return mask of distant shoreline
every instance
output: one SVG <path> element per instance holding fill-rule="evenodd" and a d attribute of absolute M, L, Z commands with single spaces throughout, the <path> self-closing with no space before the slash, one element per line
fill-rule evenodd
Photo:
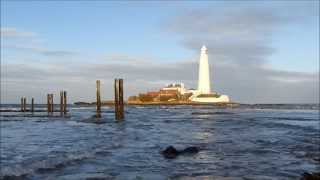
<path fill-rule="evenodd" d="M 232 102 L 224 103 L 204 103 L 198 102 L 184 101 L 166 102 L 141 102 L 135 101 L 137 102 L 125 102 L 125 105 L 130 106 L 130 105 L 135 106 L 146 106 L 165 105 L 175 106 L 182 105 L 207 105 L 219 106 L 234 107 L 239 105 L 239 103 Z M 93 106 L 97 103 L 94 102 L 90 103 L 84 102 L 75 102 L 74 105 L 78 105 Z M 114 102 L 112 101 L 106 101 L 101 103 L 105 106 L 110 106 L 114 105 Z"/>
<path fill-rule="evenodd" d="M 246 108 L 269 109 L 297 109 L 320 110 L 320 104 L 318 103 L 291 104 L 277 103 L 279 104 L 248 104 L 231 102 L 227 103 L 209 103 L 187 102 L 129 102 L 125 102 L 125 106 L 173 106 L 171 107 L 178 106 L 203 106 L 219 108 Z M 2 104 L 0 108 L 0 113 L 5 112 L 21 112 L 20 108 L 20 104 Z M 76 107 L 95 107 L 97 103 L 93 102 L 92 103 L 84 102 L 76 102 L 72 104 L 68 104 L 69 108 Z M 48 106 L 45 104 L 36 104 L 34 112 L 47 112 L 46 107 Z M 113 108 L 114 104 L 113 101 L 103 101 L 101 106 L 109 107 Z M 30 112 L 29 105 L 25 112 Z M 60 112 L 57 107 L 54 112 Z M 43 109 L 37 109 L 39 105 Z M 59 106 L 56 103 L 55 106 Z"/>
<path fill-rule="evenodd" d="M 170 105 L 174 106 L 179 105 L 200 105 L 217 106 L 232 106 L 237 106 L 240 104 L 238 103 L 231 102 L 225 103 L 208 103 L 192 102 L 130 102 L 125 105 L 143 105 L 147 106 L 158 105 Z"/>

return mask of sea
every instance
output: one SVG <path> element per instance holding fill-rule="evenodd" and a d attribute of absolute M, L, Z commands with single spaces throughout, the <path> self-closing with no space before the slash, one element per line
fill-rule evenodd
<path fill-rule="evenodd" d="M 1 164 L 0 179 L 32 179 L 39 180 L 54 179 L 76 180 L 121 179 L 146 180 L 179 179 L 216 179 L 271 180 L 301 179 L 303 172 L 320 172 L 320 133 L 319 104 L 268 104 L 260 105 L 239 105 L 238 107 L 198 106 L 185 105 L 181 106 L 125 106 L 125 118 L 122 122 L 114 120 L 114 109 L 110 107 L 102 107 L 102 118 L 98 122 L 92 118 L 95 114 L 95 107 L 70 105 L 68 115 L 61 118 L 59 111 L 48 117 L 46 112 L 35 112 L 32 116 L 31 112 L 1 112 L 0 116 L 1 138 Z M 179 150 L 196 145 L 201 150 L 197 153 L 180 155 L 172 159 L 166 159 L 160 152 L 170 145 Z M 2 105 L 2 109 L 18 110 L 20 105 Z M 45 110 L 45 106 L 39 105 L 35 108 Z"/>

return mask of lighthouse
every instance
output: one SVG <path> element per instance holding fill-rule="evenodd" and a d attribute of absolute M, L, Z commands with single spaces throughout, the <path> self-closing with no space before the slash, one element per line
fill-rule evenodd
<path fill-rule="evenodd" d="M 211 93 L 210 74 L 210 69 L 208 59 L 208 49 L 205 47 L 207 46 L 202 46 L 200 56 L 199 67 L 199 71 L 198 88 L 198 92 L 202 94 L 209 94 Z"/>
<path fill-rule="evenodd" d="M 211 103 L 225 103 L 230 102 L 229 96 L 225 95 L 219 94 L 215 92 L 211 92 L 210 70 L 210 68 L 208 60 L 208 50 L 206 46 L 202 46 L 200 54 L 198 78 L 198 86 L 197 90 L 192 91 L 192 95 L 189 99 L 194 102 Z"/>

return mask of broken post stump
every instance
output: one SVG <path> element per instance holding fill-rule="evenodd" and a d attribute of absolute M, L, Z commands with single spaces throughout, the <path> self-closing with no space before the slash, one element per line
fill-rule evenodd
<path fill-rule="evenodd" d="M 96 83 L 96 116 L 97 118 L 101 118 L 101 103 L 100 88 L 100 80 L 97 80 Z"/>
<path fill-rule="evenodd" d="M 115 79 L 114 84 L 114 104 L 115 108 L 114 106 L 115 110 L 114 111 L 115 115 L 115 119 L 118 120 L 119 116 L 118 114 L 119 110 L 118 111 L 119 105 L 118 106 L 119 101 L 119 97 L 118 92 L 119 94 L 118 87 L 118 79 Z"/>
<path fill-rule="evenodd" d="M 124 119 L 124 108 L 123 93 L 123 79 L 119 79 L 119 113 L 120 119 Z"/>
<path fill-rule="evenodd" d="M 21 112 L 23 112 L 23 97 L 21 97 L 21 102 L 20 107 L 21 105 L 20 109 L 21 107 Z"/>
<path fill-rule="evenodd" d="M 63 96 L 63 91 L 60 91 L 60 116 L 63 116 L 63 104 L 64 103 Z"/>
<path fill-rule="evenodd" d="M 47 94 L 47 111 L 49 115 L 50 111 L 50 106 L 51 108 L 50 103 L 50 94 Z"/>
<path fill-rule="evenodd" d="M 54 105 L 53 98 L 53 94 L 50 94 L 51 98 L 50 97 L 51 103 L 50 101 L 51 108 L 50 108 L 52 115 L 54 111 Z"/>
<path fill-rule="evenodd" d="M 24 97 L 23 100 L 23 112 L 26 112 L 26 97 Z"/>
<path fill-rule="evenodd" d="M 47 106 L 48 114 L 53 113 L 53 94 L 47 94 Z"/>
<path fill-rule="evenodd" d="M 68 114 L 67 113 L 67 92 L 65 91 L 63 91 L 63 102 L 64 100 L 63 107 L 64 115 Z"/>
<path fill-rule="evenodd" d="M 34 112 L 34 98 L 32 96 L 31 105 L 31 111 L 33 115 Z"/>

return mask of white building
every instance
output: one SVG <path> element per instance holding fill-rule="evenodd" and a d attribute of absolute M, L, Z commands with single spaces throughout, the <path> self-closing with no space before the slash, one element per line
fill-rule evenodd
<path fill-rule="evenodd" d="M 189 92 L 185 87 L 184 83 L 175 83 L 171 84 L 165 85 L 167 86 L 161 89 L 164 90 L 176 90 L 181 94 L 183 95 L 184 94 Z"/>
<path fill-rule="evenodd" d="M 230 102 L 229 97 L 226 95 L 220 95 L 214 92 L 211 92 L 210 72 L 209 64 L 208 59 L 208 50 L 204 45 L 201 49 L 199 65 L 199 70 L 198 89 L 194 91 L 193 90 L 193 94 L 190 98 L 190 100 L 196 102 L 215 103 L 226 102 Z"/>

